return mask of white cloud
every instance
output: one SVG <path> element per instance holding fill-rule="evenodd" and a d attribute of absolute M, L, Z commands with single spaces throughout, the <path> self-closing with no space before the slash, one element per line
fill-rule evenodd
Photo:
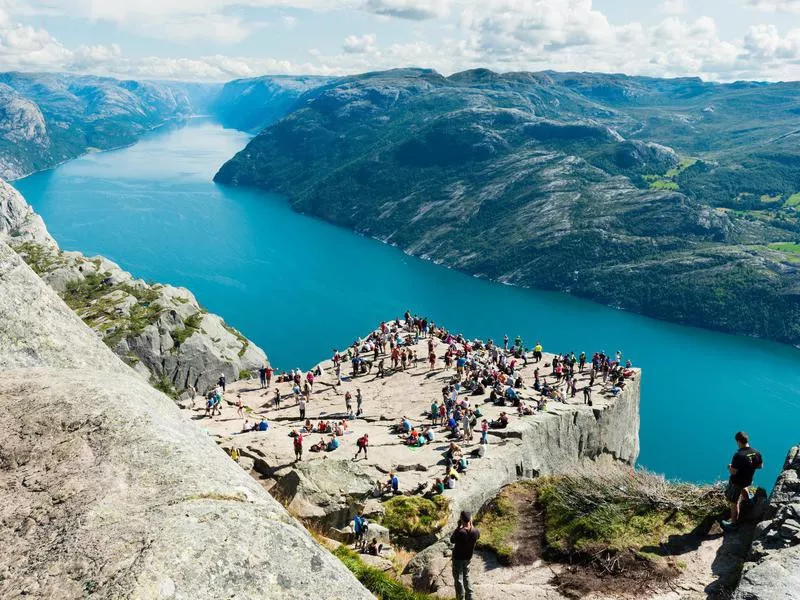
<path fill-rule="evenodd" d="M 448 15 L 450 7 L 450 0 L 366 0 L 363 6 L 365 10 L 379 15 L 414 20 L 423 20 L 444 17 Z"/>
<path fill-rule="evenodd" d="M 345 53 L 355 54 L 374 53 L 377 51 L 377 38 L 375 34 L 366 34 L 361 36 L 353 35 L 347 36 L 344 41 L 342 47 Z"/>
<path fill-rule="evenodd" d="M 750 8 L 766 12 L 779 12 L 800 14 L 800 0 L 743 0 L 743 4 L 746 8 Z"/>
<path fill-rule="evenodd" d="M 659 5 L 659 12 L 670 15 L 680 15 L 688 12 L 688 0 L 666 0 Z"/>

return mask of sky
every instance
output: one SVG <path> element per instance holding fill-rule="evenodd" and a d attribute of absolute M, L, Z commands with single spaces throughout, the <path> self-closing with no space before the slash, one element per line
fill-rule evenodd
<path fill-rule="evenodd" d="M 337 75 L 408 66 L 433 68 L 445 75 L 479 66 L 499 71 L 573 70 L 610 72 L 670 77 L 695 75 L 707 80 L 800 80 L 800 0 L 0 0 L 0 70 L 65 71 L 125 77 L 217 81 L 268 74 L 308 74 Z"/>

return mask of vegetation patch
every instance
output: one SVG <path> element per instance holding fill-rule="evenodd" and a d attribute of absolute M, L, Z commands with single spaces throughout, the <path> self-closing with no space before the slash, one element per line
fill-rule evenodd
<path fill-rule="evenodd" d="M 532 481 L 524 481 L 508 485 L 493 499 L 482 508 L 476 519 L 476 526 L 480 529 L 481 535 L 477 547 L 493 552 L 502 565 L 523 564 L 531 564 L 541 556 L 544 529 L 543 512 L 538 505 L 536 483 Z"/>
<path fill-rule="evenodd" d="M 793 193 L 786 201 L 785 206 L 790 207 L 800 206 L 800 193 Z"/>
<path fill-rule="evenodd" d="M 432 500 L 418 496 L 410 496 L 400 495 L 393 498 L 384 503 L 385 512 L 382 518 L 382 524 L 394 533 L 415 537 L 431 535 L 439 531 L 447 522 L 449 514 L 449 500 L 442 496 L 435 496 Z"/>
<path fill-rule="evenodd" d="M 248 339 L 242 335 L 239 331 L 232 327 L 224 323 L 223 322 L 223 327 L 230 333 L 235 336 L 240 343 L 241 343 L 241 347 L 237 355 L 241 358 L 246 351 L 250 343 Z"/>
<path fill-rule="evenodd" d="M 176 329 L 171 331 L 170 334 L 176 346 L 180 346 L 195 333 L 200 330 L 200 324 L 202 321 L 203 316 L 201 312 L 197 312 L 185 319 L 183 328 Z"/>
<path fill-rule="evenodd" d="M 773 243 L 769 244 L 769 248 L 783 252 L 792 254 L 796 254 L 800 255 L 800 243 L 782 242 L 784 243 Z"/>
<path fill-rule="evenodd" d="M 29 241 L 13 244 L 14 249 L 37 274 L 41 275 L 52 271 L 64 264 L 64 260 L 61 256 L 61 251 L 56 252 L 45 246 Z"/>
<path fill-rule="evenodd" d="M 542 478 L 536 481 L 539 502 L 545 513 L 545 539 L 548 549 L 571 560 L 586 560 L 610 573 L 622 572 L 627 568 L 626 559 L 632 557 L 662 565 L 665 543 L 695 536 L 702 527 L 710 527 L 713 519 L 725 510 L 724 498 L 720 487 L 670 482 L 661 477 L 642 470 L 608 468 L 587 473 Z"/>
<path fill-rule="evenodd" d="M 378 569 L 367 565 L 362 561 L 357 553 L 344 545 L 340 545 L 332 552 L 354 575 L 366 588 L 380 600 L 434 600 L 433 596 L 413 591 L 389 574 Z"/>
<path fill-rule="evenodd" d="M 171 380 L 167 376 L 162 376 L 160 379 L 152 381 L 151 383 L 154 388 L 160 391 L 171 398 L 176 399 L 179 397 L 180 393 L 174 386 Z"/>

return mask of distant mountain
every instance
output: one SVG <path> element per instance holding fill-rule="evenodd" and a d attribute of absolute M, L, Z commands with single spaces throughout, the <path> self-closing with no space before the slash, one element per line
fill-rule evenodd
<path fill-rule="evenodd" d="M 208 105 L 221 86 L 214 84 L 162 83 L 118 80 L 107 78 L 61 74 L 12 73 L 0 73 L 0 177 L 14 179 L 76 157 L 89 150 L 114 148 L 134 142 L 144 133 L 170 119 L 188 116 L 197 112 L 200 104 Z"/>
<path fill-rule="evenodd" d="M 800 129 L 800 84 L 716 84 L 690 78 L 668 80 L 617 75 L 543 72 L 498 74 L 482 69 L 445 77 L 430 70 L 397 70 L 339 79 L 304 93 L 284 118 L 265 129 L 217 173 L 216 181 L 284 193 L 296 208 L 401 247 L 411 253 L 498 281 L 566 291 L 665 319 L 800 343 L 800 154 L 796 145 Z"/>
<path fill-rule="evenodd" d="M 331 78 L 304 76 L 266 76 L 256 78 L 235 80 L 227 83 L 210 104 L 210 112 L 224 126 L 245 131 L 258 131 L 287 114 L 301 95 L 310 90 L 329 82 Z"/>

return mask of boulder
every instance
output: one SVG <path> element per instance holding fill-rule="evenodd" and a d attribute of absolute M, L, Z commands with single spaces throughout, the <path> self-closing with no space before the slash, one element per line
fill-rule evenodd
<path fill-rule="evenodd" d="M 161 598 L 318 598 L 322 588 L 328 598 L 366 599 L 373 598 L 337 559 L 316 544 L 312 537 L 208 436 L 186 422 L 173 402 L 140 379 L 92 333 L 4 242 L 0 241 L 0 406 L 0 543 L 5 555 L 0 571 L 0 598 L 82 599 Z"/>

